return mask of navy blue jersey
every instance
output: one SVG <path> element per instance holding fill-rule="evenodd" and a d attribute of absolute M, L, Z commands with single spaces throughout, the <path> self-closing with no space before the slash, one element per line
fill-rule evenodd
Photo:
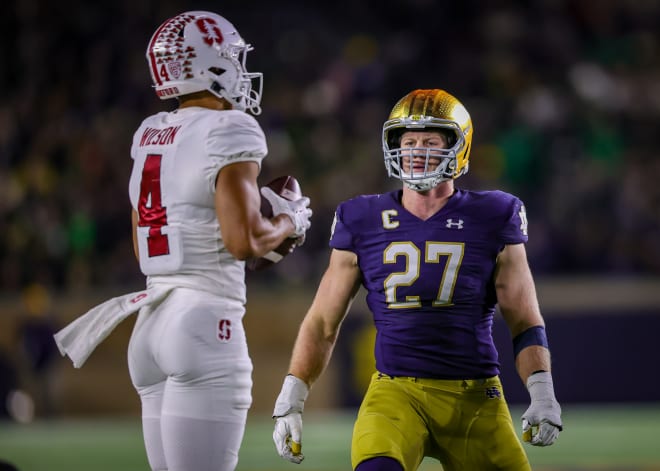
<path fill-rule="evenodd" d="M 523 203 L 515 196 L 499 191 L 474 192 L 457 189 L 442 209 L 424 222 L 409 212 L 401 205 L 401 190 L 378 195 L 365 195 L 341 203 L 337 208 L 330 244 L 332 248 L 354 252 L 357 256 L 367 294 L 367 303 L 372 312 L 377 332 L 375 348 L 376 367 L 379 371 L 390 375 L 450 379 L 469 379 L 489 377 L 499 374 L 499 363 L 491 332 L 496 302 L 494 275 L 497 256 L 506 245 L 527 242 L 526 218 Z"/>

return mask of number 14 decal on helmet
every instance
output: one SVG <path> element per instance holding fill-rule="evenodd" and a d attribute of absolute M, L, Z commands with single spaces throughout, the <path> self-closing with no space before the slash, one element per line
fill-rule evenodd
<path fill-rule="evenodd" d="M 169 249 L 168 236 L 162 233 L 162 227 L 167 225 L 167 219 L 166 208 L 162 206 L 161 187 L 161 165 L 162 155 L 158 154 L 148 154 L 142 172 L 140 188 L 140 195 L 138 203 L 138 216 L 139 214 L 138 227 L 149 227 L 149 233 L 147 238 L 148 256 L 152 257 L 168 255 L 170 251 Z"/>

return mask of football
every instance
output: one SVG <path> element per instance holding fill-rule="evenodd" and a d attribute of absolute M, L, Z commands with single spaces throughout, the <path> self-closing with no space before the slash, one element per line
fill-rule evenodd
<path fill-rule="evenodd" d="M 262 270 L 280 261 L 295 249 L 298 239 L 291 238 L 287 238 L 275 249 L 262 257 L 249 259 L 246 263 L 247 268 L 254 271 Z M 303 196 L 299 183 L 295 177 L 291 176 L 281 176 L 264 185 L 282 197 L 291 201 L 295 201 Z M 261 195 L 261 212 L 264 217 L 269 218 L 273 218 L 273 213 L 272 208 L 268 200 Z"/>

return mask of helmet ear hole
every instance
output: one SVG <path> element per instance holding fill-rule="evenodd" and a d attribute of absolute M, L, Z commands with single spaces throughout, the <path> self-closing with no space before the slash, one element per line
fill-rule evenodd
<path fill-rule="evenodd" d="M 445 129 L 439 129 L 440 133 L 444 136 L 447 142 L 447 148 L 451 148 L 455 145 L 458 140 L 458 138 L 455 132 L 451 130 Z"/>
<path fill-rule="evenodd" d="M 210 85 L 210 89 L 217 94 L 220 94 L 220 92 L 222 89 L 221 85 L 217 82 L 215 81 Z"/>
<path fill-rule="evenodd" d="M 390 149 L 394 149 L 400 147 L 401 138 L 406 128 L 396 128 L 389 131 L 388 136 L 388 145 Z"/>

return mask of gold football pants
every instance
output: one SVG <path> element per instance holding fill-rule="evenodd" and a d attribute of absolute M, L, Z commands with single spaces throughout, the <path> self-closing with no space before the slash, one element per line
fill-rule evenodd
<path fill-rule="evenodd" d="M 489 470 L 532 471 L 527 456 L 515 432 L 509 410 L 503 394 L 501 382 L 498 377 L 476 380 L 441 380 L 405 377 L 392 377 L 379 373 L 374 373 L 360 408 L 353 432 L 351 457 L 353 469 L 362 461 L 379 456 L 386 456 L 398 460 L 406 471 L 415 471 L 425 456 L 433 457 L 441 461 L 444 471 L 485 471 Z"/>

